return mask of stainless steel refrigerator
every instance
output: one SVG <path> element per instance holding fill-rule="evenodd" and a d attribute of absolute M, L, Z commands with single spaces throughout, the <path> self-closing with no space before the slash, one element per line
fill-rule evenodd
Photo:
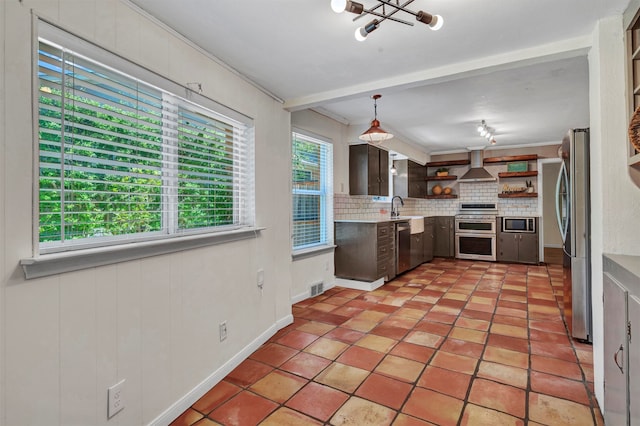
<path fill-rule="evenodd" d="M 589 167 L 589 129 L 571 129 L 563 139 L 560 154 L 563 161 L 556 186 L 556 210 L 559 227 L 563 238 L 564 262 L 564 315 L 570 332 L 573 337 L 588 342 L 592 342 L 592 332 L 590 239 L 590 190 Z"/>

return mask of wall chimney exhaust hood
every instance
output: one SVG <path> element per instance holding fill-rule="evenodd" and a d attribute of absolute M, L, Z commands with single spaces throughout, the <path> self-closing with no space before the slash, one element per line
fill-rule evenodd
<path fill-rule="evenodd" d="M 479 149 L 473 149 L 470 153 L 470 160 L 471 166 L 470 170 L 457 180 L 460 182 L 485 182 L 496 181 L 497 179 L 486 170 L 483 166 L 483 150 Z"/>

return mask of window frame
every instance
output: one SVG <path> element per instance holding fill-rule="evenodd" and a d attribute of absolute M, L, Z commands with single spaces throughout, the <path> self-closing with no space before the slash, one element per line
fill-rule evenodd
<path fill-rule="evenodd" d="M 293 127 L 291 134 L 291 150 L 292 154 L 291 185 L 292 203 L 291 212 L 292 216 L 291 223 L 291 247 L 294 258 L 297 256 L 303 256 L 308 253 L 319 252 L 334 248 L 333 215 L 334 206 L 333 203 L 333 144 L 331 140 L 309 131 Z M 296 140 L 300 140 L 318 145 L 325 151 L 321 156 L 328 164 L 320 165 L 321 174 L 320 183 L 320 187 L 318 190 L 296 189 L 293 177 L 294 171 L 293 167 L 294 147 Z M 320 231 L 321 237 L 319 242 L 312 243 L 296 246 L 294 245 L 295 237 L 295 204 L 294 199 L 295 195 L 311 195 L 319 197 L 320 213 Z"/>
<path fill-rule="evenodd" d="M 255 238 L 265 229 L 255 225 L 255 132 L 253 119 L 237 111 L 218 103 L 187 87 L 172 81 L 150 70 L 132 62 L 34 14 L 33 18 L 32 57 L 32 96 L 33 102 L 32 113 L 33 163 L 32 256 L 19 260 L 27 279 L 35 278 L 165 254 L 196 248 Z M 116 241 L 105 241 L 93 246 L 80 246 L 72 250 L 41 252 L 39 238 L 39 194 L 40 190 L 39 155 L 39 80 L 38 71 L 39 57 L 38 53 L 40 38 L 68 49 L 91 60 L 112 67 L 121 73 L 129 75 L 163 91 L 171 93 L 189 103 L 246 125 L 246 161 L 243 166 L 246 171 L 242 189 L 246 195 L 241 201 L 244 213 L 238 225 L 201 228 L 192 231 Z"/>
<path fill-rule="evenodd" d="M 150 71 L 46 22 L 38 20 L 38 35 L 34 42 L 34 69 L 38 70 L 39 46 L 41 40 L 87 61 L 96 63 L 102 68 L 123 76 L 123 78 L 136 80 L 162 94 L 162 105 L 167 98 L 176 110 L 200 113 L 206 115 L 209 119 L 221 121 L 235 129 L 239 126 L 245 126 L 247 139 L 245 163 L 241 164 L 243 174 L 252 175 L 240 180 L 236 174 L 238 167 L 234 159 L 233 198 L 245 211 L 241 212 L 232 211 L 239 216 L 232 224 L 221 226 L 206 226 L 189 229 L 181 229 L 178 225 L 178 199 L 176 194 L 171 195 L 164 189 L 169 169 L 163 165 L 162 172 L 163 188 L 161 196 L 162 212 L 162 222 L 159 230 L 92 239 L 88 238 L 43 244 L 39 240 L 39 184 L 34 186 L 34 255 L 47 254 L 75 250 L 79 250 L 184 236 L 229 231 L 255 225 L 255 207 L 253 141 L 253 120 Z M 34 71 L 34 147 L 36 153 L 40 151 L 39 134 L 39 80 L 38 73 Z M 164 151 L 168 148 L 177 152 L 180 143 L 177 127 L 172 142 L 168 142 L 163 126 L 162 144 Z M 40 166 L 39 155 L 34 155 L 34 177 L 38 183 L 40 178 L 37 172 Z M 179 178 L 176 164 L 172 182 L 178 191 Z M 248 200 L 238 196 L 239 188 L 246 192 Z M 239 146 L 234 135 L 232 144 L 234 148 Z"/>

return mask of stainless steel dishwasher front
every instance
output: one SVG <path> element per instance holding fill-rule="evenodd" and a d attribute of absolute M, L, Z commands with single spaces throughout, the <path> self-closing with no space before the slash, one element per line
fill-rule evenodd
<path fill-rule="evenodd" d="M 411 234 L 409 222 L 397 222 L 395 225 L 396 259 L 396 274 L 400 274 L 410 269 L 410 263 L 411 259 L 410 252 L 410 242 Z"/>

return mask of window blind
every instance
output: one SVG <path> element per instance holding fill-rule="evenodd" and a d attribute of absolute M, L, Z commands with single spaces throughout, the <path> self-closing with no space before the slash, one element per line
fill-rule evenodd
<path fill-rule="evenodd" d="M 168 236 L 188 232 L 202 232 L 225 228 L 253 225 L 253 201 L 251 131 L 249 126 L 89 59 L 45 40 L 40 40 L 38 53 L 39 107 L 39 236 L 41 252 L 58 251 L 73 248 Z"/>
<path fill-rule="evenodd" d="M 305 134 L 293 132 L 292 161 L 293 213 L 293 249 L 297 250 L 312 247 L 317 245 L 332 244 L 333 204 L 333 187 L 332 148 L 331 144 Z"/>

